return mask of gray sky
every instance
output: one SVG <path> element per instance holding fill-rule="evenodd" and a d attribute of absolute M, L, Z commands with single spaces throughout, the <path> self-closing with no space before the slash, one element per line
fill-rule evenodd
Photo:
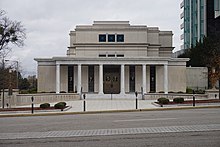
<path fill-rule="evenodd" d="M 12 60 L 19 60 L 21 65 L 22 71 L 26 76 L 30 74 L 36 74 L 37 70 L 37 63 L 32 59 L 39 57 L 65 56 L 67 48 L 69 45 L 69 31 L 74 29 L 75 26 L 81 24 L 92 24 L 94 20 L 123 20 L 130 21 L 130 24 L 136 25 L 141 24 L 149 26 L 156 26 L 160 28 L 160 30 L 172 30 L 174 34 L 173 39 L 173 46 L 175 47 L 175 51 L 180 49 L 181 42 L 180 37 L 181 33 L 180 26 L 181 22 L 180 17 L 181 10 L 180 9 L 180 2 L 183 0 L 0 0 L 0 8 L 6 11 L 8 17 L 12 20 L 21 21 L 26 29 L 27 38 L 25 41 L 25 46 L 22 48 L 13 47 L 13 52 L 8 58 Z"/>

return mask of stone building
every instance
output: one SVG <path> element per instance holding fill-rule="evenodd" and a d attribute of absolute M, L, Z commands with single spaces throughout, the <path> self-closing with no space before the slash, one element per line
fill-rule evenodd
<path fill-rule="evenodd" d="M 173 48 L 172 43 L 172 31 L 160 31 L 158 27 L 148 27 L 145 25 L 130 25 L 128 21 L 94 21 L 93 25 L 77 25 L 74 31 L 70 31 L 70 45 L 67 51 L 67 55 L 62 57 L 42 58 L 34 58 L 38 63 L 38 92 L 53 92 L 60 93 L 61 90 L 69 93 L 74 92 L 81 94 L 82 92 L 87 93 L 88 97 L 104 97 L 110 94 L 117 95 L 114 97 L 128 97 L 136 91 L 145 94 L 150 92 L 154 93 L 159 92 L 163 92 L 166 94 L 170 91 L 176 92 L 181 91 L 186 92 L 186 62 L 189 59 L 175 58 L 171 57 Z"/>

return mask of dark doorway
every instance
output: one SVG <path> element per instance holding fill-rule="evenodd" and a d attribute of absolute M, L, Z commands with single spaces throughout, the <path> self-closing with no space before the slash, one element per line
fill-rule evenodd
<path fill-rule="evenodd" d="M 156 91 L 156 66 L 152 65 L 150 67 L 150 92 L 151 92 L 155 93 Z"/>
<path fill-rule="evenodd" d="M 74 66 L 68 66 L 68 92 L 70 93 L 74 92 L 73 88 L 74 76 L 74 71 L 73 73 L 74 69 Z"/>
<path fill-rule="evenodd" d="M 105 67 L 104 65 L 104 70 L 103 85 L 104 91 L 103 89 L 104 94 L 119 94 L 120 92 L 120 66 L 114 65 L 106 65 Z"/>

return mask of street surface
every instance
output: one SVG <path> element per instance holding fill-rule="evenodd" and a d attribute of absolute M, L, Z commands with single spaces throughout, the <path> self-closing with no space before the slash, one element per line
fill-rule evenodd
<path fill-rule="evenodd" d="M 86 146 L 90 147 L 105 146 L 113 147 L 118 146 L 124 146 L 128 147 L 139 146 L 213 146 L 219 147 L 220 143 L 220 109 L 216 108 L 217 109 L 201 109 L 181 110 L 159 111 L 131 112 L 123 113 L 93 114 L 53 116 L 22 117 L 0 118 L 0 146 L 12 147 L 17 146 L 21 147 L 28 146 L 35 146 L 39 147 L 50 146 L 56 147 L 65 146 L 78 146 L 76 147 Z"/>

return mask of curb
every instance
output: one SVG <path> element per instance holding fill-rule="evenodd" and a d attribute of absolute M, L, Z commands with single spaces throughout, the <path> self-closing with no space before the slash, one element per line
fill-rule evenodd
<path fill-rule="evenodd" d="M 70 115 L 87 114 L 91 114 L 108 113 L 114 113 L 131 112 L 148 111 L 160 111 L 177 110 L 193 109 L 197 109 L 212 108 L 220 108 L 220 106 L 199 106 L 191 107 L 193 106 L 189 106 L 187 107 L 175 107 L 167 108 L 163 107 L 157 108 L 141 109 L 122 110 L 112 110 L 96 111 L 79 112 L 62 112 L 46 113 L 30 114 L 5 114 L 1 115 L 0 113 L 0 118 L 9 117 L 22 117 L 39 116 L 47 116 L 64 115 Z"/>

